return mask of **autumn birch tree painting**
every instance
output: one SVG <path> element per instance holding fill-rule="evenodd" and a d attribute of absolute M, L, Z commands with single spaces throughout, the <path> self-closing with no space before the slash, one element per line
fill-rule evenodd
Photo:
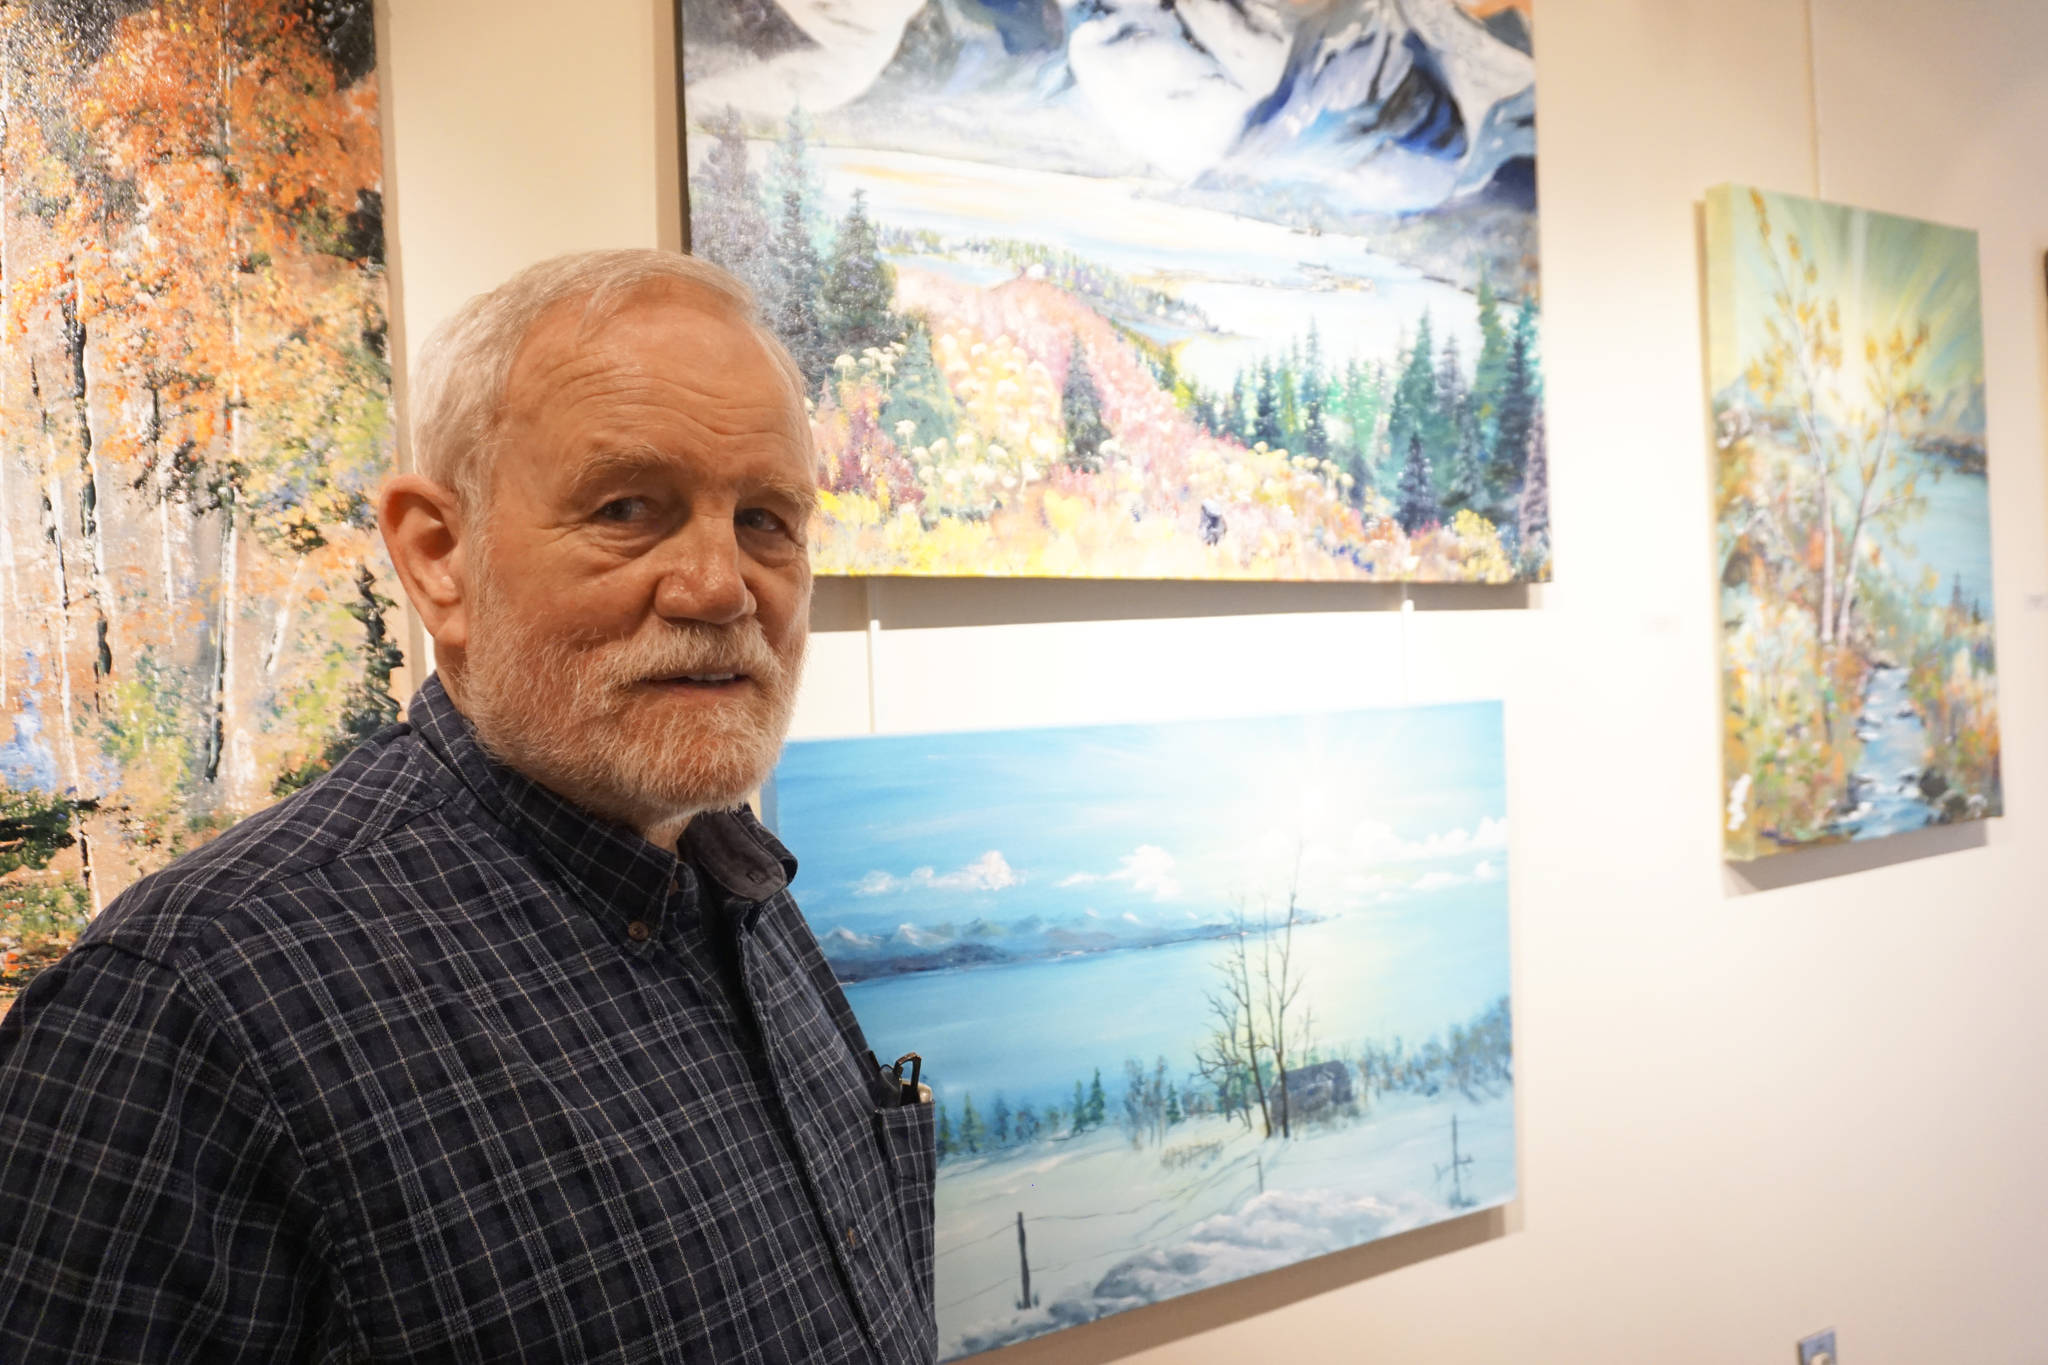
<path fill-rule="evenodd" d="M 0 617 L 0 711 L 0 1004 L 126 885 L 323 771 L 349 744 L 394 717 L 391 577 L 375 533 L 370 494 L 392 459 L 375 49 L 369 0 L 11 0 L 0 7 Z"/>
<path fill-rule="evenodd" d="M 1708 196 L 1707 226 L 1723 627 L 1726 849 L 1740 860 L 1812 844 L 1877 838 L 1925 826 L 1995 816 L 2002 808 L 1991 570 L 1981 303 L 1976 236 L 1961 229 L 1727 186 Z"/>

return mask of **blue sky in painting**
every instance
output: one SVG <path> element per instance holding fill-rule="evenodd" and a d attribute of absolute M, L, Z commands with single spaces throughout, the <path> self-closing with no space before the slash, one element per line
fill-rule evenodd
<path fill-rule="evenodd" d="M 1283 904 L 1298 858 L 1302 903 L 1327 916 L 1457 885 L 1501 880 L 1506 866 L 1505 780 L 1499 704 L 1478 703 L 1340 714 L 1133 726 L 1003 731 L 801 742 L 790 745 L 774 784 L 771 814 L 803 866 L 795 890 L 815 928 L 874 935 L 909 925 L 957 925 L 977 918 L 1009 925 L 1030 917 L 1126 932 L 1217 921 L 1239 895 L 1251 906 Z"/>

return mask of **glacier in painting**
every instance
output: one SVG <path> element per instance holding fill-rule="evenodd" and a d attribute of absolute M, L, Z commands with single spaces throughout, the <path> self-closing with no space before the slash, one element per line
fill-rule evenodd
<path fill-rule="evenodd" d="M 824 573 L 1483 581 L 1547 578 L 1550 540 L 1539 349 L 1533 61 L 1526 4 L 1445 0 L 1336 0 L 1312 7 L 1272 0 L 860 0 L 856 3 L 682 0 L 692 247 L 746 278 L 805 372 L 823 469 L 818 564 Z"/>
<path fill-rule="evenodd" d="M 937 1307 L 943 1356 L 953 1359 L 1501 1203 L 1516 1191 L 1504 759 L 1499 705 L 1483 703 L 1301 717 L 795 742 L 764 797 L 764 813 L 801 861 L 796 893 L 877 1054 L 919 1051 L 938 1106 Z"/>

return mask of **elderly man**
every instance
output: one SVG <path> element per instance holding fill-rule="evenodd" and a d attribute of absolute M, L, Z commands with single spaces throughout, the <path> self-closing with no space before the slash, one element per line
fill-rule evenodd
<path fill-rule="evenodd" d="M 545 262 L 469 305 L 427 346 L 419 389 L 415 474 L 391 479 L 379 505 L 387 546 L 440 660 L 408 714 L 306 790 L 131 889 L 0 1022 L 0 1360 L 901 1362 L 933 1359 L 931 1107 L 878 1066 L 786 888 L 796 863 L 742 805 L 771 769 L 790 718 L 807 633 L 810 446 L 800 378 L 737 284 L 710 267 L 670 253 L 617 251 Z"/>

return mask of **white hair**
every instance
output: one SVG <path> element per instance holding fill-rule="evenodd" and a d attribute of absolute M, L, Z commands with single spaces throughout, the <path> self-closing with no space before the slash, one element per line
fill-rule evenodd
<path fill-rule="evenodd" d="M 412 393 L 412 447 L 415 470 L 455 492 L 464 511 L 476 516 L 488 502 L 495 436 L 506 407 L 508 380 L 518 351 L 542 318 L 557 306 L 583 299 L 580 332 L 585 336 L 651 290 L 668 284 L 704 297 L 752 329 L 789 379 L 799 402 L 807 386 L 785 347 L 763 323 L 751 290 L 728 272 L 698 257 L 652 248 L 588 251 L 561 255 L 526 268 L 492 291 L 473 297 L 433 332 L 418 354 Z"/>

